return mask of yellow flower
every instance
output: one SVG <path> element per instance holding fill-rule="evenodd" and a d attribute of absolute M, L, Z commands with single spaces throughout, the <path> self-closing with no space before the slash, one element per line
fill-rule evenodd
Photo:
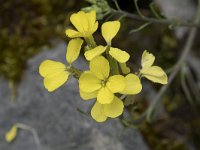
<path fill-rule="evenodd" d="M 51 92 L 63 85 L 67 80 L 70 74 L 70 73 L 68 70 L 73 62 L 78 58 L 83 41 L 82 39 L 76 38 L 78 39 L 73 39 L 68 43 L 66 57 L 67 62 L 71 65 L 68 67 L 64 64 L 63 63 L 51 60 L 46 60 L 42 62 L 39 68 L 39 72 L 42 77 L 44 77 L 44 85 L 46 89 L 50 92 Z"/>
<path fill-rule="evenodd" d="M 113 101 L 109 104 L 100 104 L 97 100 L 93 107 L 91 111 L 91 115 L 93 119 L 94 119 L 98 122 L 102 122 L 106 121 L 106 120 L 108 117 L 113 118 L 115 118 L 119 116 L 123 113 L 123 109 L 124 107 L 123 102 L 119 99 L 120 98 L 114 97 Z"/>
<path fill-rule="evenodd" d="M 16 137 L 18 132 L 18 128 L 16 124 L 14 124 L 10 130 L 6 133 L 5 138 L 8 143 L 11 143 Z"/>
<path fill-rule="evenodd" d="M 90 63 L 90 71 L 83 72 L 79 79 L 80 96 L 84 99 L 86 100 L 98 97 L 97 98 L 98 103 L 103 104 L 111 104 L 114 98 L 114 93 L 117 93 L 123 91 L 125 87 L 125 78 L 121 75 L 117 75 L 111 76 L 109 77 L 110 70 L 109 63 L 103 56 L 97 56 L 99 57 L 95 57 Z"/>
<path fill-rule="evenodd" d="M 84 11 L 80 11 L 77 13 L 75 13 L 71 15 L 70 20 L 73 25 L 74 25 L 77 30 L 78 31 L 71 29 L 67 29 L 65 32 L 67 36 L 71 38 L 80 37 L 89 37 L 97 30 L 98 26 L 98 22 L 96 20 L 96 12 L 94 11 L 92 11 L 88 13 L 82 12 Z"/>
<path fill-rule="evenodd" d="M 165 84 L 167 84 L 168 80 L 168 78 L 166 74 L 163 70 L 163 69 L 157 66 L 153 66 L 154 60 L 155 62 L 155 57 L 154 55 L 150 53 L 145 50 L 142 55 L 142 62 L 141 60 L 142 69 L 140 71 L 141 75 L 152 81 L 156 83 Z"/>
<path fill-rule="evenodd" d="M 124 105 L 122 101 L 118 97 L 114 96 L 114 98 L 110 104 L 102 104 L 97 101 L 96 102 L 93 107 L 91 111 L 91 115 L 93 119 L 94 119 L 98 122 L 105 122 L 108 117 L 113 118 L 115 118 L 121 115 L 123 112 Z M 137 75 L 132 74 L 128 74 L 125 78 L 125 82 L 126 84 L 124 90 L 119 92 L 119 93 L 124 94 L 130 95 L 134 94 L 138 94 L 142 90 L 142 86 L 140 82 L 140 80 Z M 90 95 L 84 94 L 84 96 L 88 96 L 87 98 L 94 98 L 97 96 L 97 92 L 95 91 Z M 85 98 L 87 97 L 83 97 Z"/>
<path fill-rule="evenodd" d="M 108 21 L 110 22 L 105 22 L 102 26 L 101 31 L 102 29 L 102 35 L 104 38 L 107 44 L 107 46 L 98 46 L 93 49 L 90 50 L 85 53 L 85 55 L 86 59 L 90 61 L 97 56 L 101 55 L 103 53 L 107 50 L 109 54 L 110 55 L 116 60 L 121 63 L 124 63 L 128 61 L 130 57 L 130 55 L 125 51 L 121 50 L 117 48 L 111 47 L 111 43 L 113 38 L 115 37 L 118 32 L 120 28 L 120 22 L 118 21 Z"/>

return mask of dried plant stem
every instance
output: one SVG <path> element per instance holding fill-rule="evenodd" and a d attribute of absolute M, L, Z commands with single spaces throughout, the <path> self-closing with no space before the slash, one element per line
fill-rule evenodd
<path fill-rule="evenodd" d="M 24 130 L 30 131 L 32 134 L 36 145 L 38 149 L 38 150 L 42 150 L 43 149 L 41 144 L 40 141 L 37 131 L 33 128 L 27 125 L 21 123 L 17 123 L 17 127 Z"/>
<path fill-rule="evenodd" d="M 161 98 L 165 92 L 171 84 L 174 79 L 179 71 L 186 60 L 187 57 L 189 53 L 192 48 L 193 42 L 194 41 L 197 30 L 197 28 L 191 28 L 189 32 L 189 34 L 185 45 L 183 49 L 183 53 L 181 54 L 180 58 L 176 64 L 174 68 L 172 73 L 170 74 L 168 84 L 162 87 L 158 93 L 155 98 L 150 105 L 146 113 L 147 120 L 149 121 L 151 120 L 151 116 L 154 109 L 157 105 L 159 101 L 160 103 Z M 194 22 L 195 24 L 199 25 L 200 21 L 200 0 L 198 0 L 198 8 L 196 18 Z"/>
<path fill-rule="evenodd" d="M 138 15 L 124 11 L 116 10 L 112 10 L 113 13 L 125 16 L 125 17 L 139 21 L 146 22 L 148 22 L 152 24 L 163 24 L 173 26 L 178 26 L 193 27 L 200 28 L 200 25 L 197 23 L 186 22 L 182 22 L 175 20 L 160 19 L 147 17 L 144 16 L 142 17 Z"/>

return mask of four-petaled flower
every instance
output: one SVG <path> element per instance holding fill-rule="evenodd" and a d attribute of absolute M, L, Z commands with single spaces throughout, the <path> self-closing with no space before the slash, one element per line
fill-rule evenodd
<path fill-rule="evenodd" d="M 90 66 L 90 71 L 86 71 L 80 76 L 79 81 L 80 94 L 83 99 L 88 100 L 86 99 L 91 99 L 97 97 L 97 101 L 101 104 L 109 104 L 113 101 L 114 97 L 114 93 L 117 93 L 123 91 L 125 88 L 125 81 L 126 83 L 124 76 L 120 75 L 117 75 L 109 76 L 110 71 L 109 62 L 102 56 L 97 56 L 99 57 L 95 57 L 90 63 L 89 68 Z"/>
<path fill-rule="evenodd" d="M 107 46 L 98 46 L 93 49 L 89 50 L 84 54 L 87 60 L 91 61 L 95 57 L 100 55 L 106 51 L 116 60 L 121 63 L 124 63 L 128 61 L 130 57 L 130 55 L 125 51 L 121 50 L 117 48 L 111 47 L 111 43 L 113 38 L 115 37 L 118 32 L 120 28 L 120 22 L 118 21 L 108 21 L 110 22 L 106 22 L 102 25 L 101 32 L 102 30 L 102 35 L 104 38 L 107 44 Z"/>
<path fill-rule="evenodd" d="M 80 11 L 77 13 L 75 13 L 71 15 L 70 20 L 71 22 L 77 30 L 78 31 L 71 29 L 67 29 L 65 32 L 67 36 L 71 38 L 82 37 L 86 38 L 92 36 L 93 33 L 97 30 L 98 26 L 98 22 L 96 20 L 96 12 L 94 11 L 92 11 L 88 13 L 82 12 L 84 11 Z"/>
<path fill-rule="evenodd" d="M 124 106 L 122 101 L 114 95 L 114 93 L 122 91 L 125 89 L 125 84 L 126 82 L 124 77 L 120 75 L 109 76 L 110 69 L 109 64 L 109 62 L 102 56 L 98 56 L 93 59 L 90 63 L 90 71 L 87 71 L 82 74 L 79 80 L 80 94 L 81 97 L 86 100 L 94 98 L 98 97 L 97 98 L 97 100 L 91 110 L 91 116 L 98 122 L 104 122 L 108 117 L 113 118 L 117 117 L 122 114 Z"/>
<path fill-rule="evenodd" d="M 109 104 L 102 104 L 97 101 L 95 103 L 91 110 L 91 115 L 93 119 L 94 119 L 98 122 L 105 122 L 108 117 L 113 118 L 115 118 L 119 116 L 123 113 L 124 105 L 122 101 L 122 100 L 115 96 L 114 97 L 113 101 Z M 130 95 L 137 94 L 142 91 L 142 86 L 140 82 L 140 80 L 137 75 L 132 74 L 128 74 L 125 78 L 125 84 L 126 82 L 125 89 L 122 91 L 118 93 L 123 94 Z M 80 97 L 87 99 L 93 98 L 96 96 L 94 95 L 83 95 Z M 82 94 L 84 93 L 79 93 Z"/>
<path fill-rule="evenodd" d="M 44 77 L 44 85 L 46 89 L 50 92 L 51 92 L 63 85 L 67 80 L 70 74 L 69 70 L 72 63 L 77 59 L 80 53 L 80 50 L 83 43 L 83 40 L 79 38 L 75 39 L 73 39 L 68 43 L 66 57 L 67 62 L 70 64 L 70 66 L 66 66 L 66 65 L 60 62 L 55 61 L 51 60 L 46 60 L 42 62 L 39 68 L 39 72 L 42 77 Z"/>
<path fill-rule="evenodd" d="M 119 75 L 109 76 L 110 67 L 109 66 L 109 62 L 102 56 L 97 56 L 91 61 L 90 62 L 90 71 L 87 71 L 82 74 L 79 79 L 80 96 L 85 100 L 94 99 L 92 98 L 97 98 L 97 100 L 94 105 L 91 111 L 91 115 L 97 122 L 101 122 L 105 121 L 108 117 L 113 118 L 117 117 L 122 114 L 124 106 L 122 100 L 115 96 L 114 93 L 127 94 L 127 95 L 131 94 L 135 94 L 139 93 L 142 89 L 142 84 L 141 86 L 140 80 L 137 76 L 133 74 L 129 74 L 125 77 L 121 75 Z"/>
<path fill-rule="evenodd" d="M 142 64 L 142 69 L 140 70 L 140 74 L 150 80 L 156 83 L 165 84 L 169 83 L 168 82 L 168 78 L 166 74 L 163 70 L 163 69 L 158 66 L 153 66 L 154 60 L 155 62 L 155 57 L 154 55 L 150 53 L 145 50 L 142 55 L 141 66 Z"/>

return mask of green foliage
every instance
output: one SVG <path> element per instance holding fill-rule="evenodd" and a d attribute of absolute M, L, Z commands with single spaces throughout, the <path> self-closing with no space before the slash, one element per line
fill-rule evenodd
<path fill-rule="evenodd" d="M 88 12 L 92 10 L 95 10 L 97 14 L 97 20 L 100 20 L 104 18 L 104 16 L 105 16 L 110 13 L 112 8 L 111 8 L 106 0 L 84 0 L 86 1 L 92 4 L 92 5 L 81 9 L 84 10 L 82 11 Z"/>
<path fill-rule="evenodd" d="M 0 14 L 1 18 L 0 27 L 1 28 L 0 33 L 0 75 L 2 75 L 13 83 L 17 83 L 21 79 L 21 75 L 26 65 L 27 60 L 31 57 L 36 54 L 40 51 L 42 46 L 48 46 L 52 45 L 52 40 L 59 39 L 65 37 L 64 32 L 65 27 L 67 22 L 65 21 L 67 18 L 66 14 L 72 9 L 70 8 L 76 9 L 76 7 L 81 7 L 82 3 L 80 2 L 77 6 L 77 0 L 59 0 L 61 1 L 53 0 L 28 0 L 30 1 L 22 0 L 9 0 L 1 3 Z"/>

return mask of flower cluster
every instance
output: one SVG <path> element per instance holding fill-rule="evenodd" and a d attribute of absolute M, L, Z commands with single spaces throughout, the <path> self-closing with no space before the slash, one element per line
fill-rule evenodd
<path fill-rule="evenodd" d="M 119 116 L 123 113 L 124 107 L 123 100 L 119 98 L 122 95 L 128 96 L 129 95 L 134 95 L 140 93 L 142 89 L 142 85 L 140 79 L 144 77 L 154 82 L 162 84 L 167 84 L 167 76 L 161 68 L 157 66 L 153 66 L 155 56 L 145 50 L 143 53 L 141 61 L 141 69 L 136 73 L 131 73 L 130 69 L 126 64 L 130 57 L 130 56 L 127 52 L 112 46 L 112 40 L 117 34 L 120 28 L 120 21 L 109 21 L 104 23 L 101 27 L 102 35 L 106 42 L 106 45 L 97 45 L 93 36 L 98 27 L 98 23 L 96 20 L 96 12 L 94 11 L 87 13 L 80 11 L 78 13 L 74 13 L 70 18 L 71 22 L 76 29 L 67 29 L 65 33 L 69 38 L 73 38 L 69 42 L 67 48 L 66 59 L 69 65 L 67 66 L 62 63 L 50 60 L 46 60 L 42 62 L 39 68 L 39 73 L 44 79 L 44 85 L 47 90 L 51 92 L 64 84 L 70 75 L 77 77 L 79 81 L 80 97 L 85 100 L 97 99 L 96 100 L 91 110 L 91 116 L 98 122 L 104 122 L 108 118 L 115 118 Z M 84 40 L 86 44 L 84 47 L 84 55 L 87 61 L 89 61 L 89 70 L 83 71 L 73 67 L 72 63 L 77 59 L 83 46 Z"/>

